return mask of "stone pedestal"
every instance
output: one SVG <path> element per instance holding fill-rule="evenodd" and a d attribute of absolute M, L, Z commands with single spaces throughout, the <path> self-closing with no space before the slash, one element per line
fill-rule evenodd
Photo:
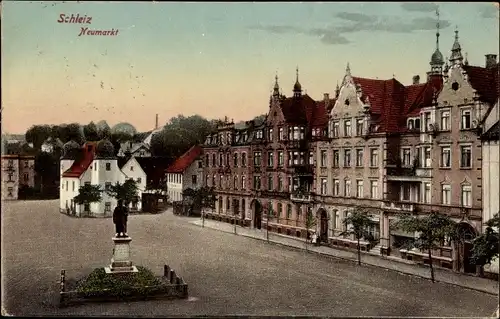
<path fill-rule="evenodd" d="M 137 267 L 133 266 L 130 260 L 130 243 L 133 239 L 129 237 L 115 237 L 111 239 L 113 239 L 114 243 L 113 256 L 111 260 L 111 265 L 105 268 L 106 273 L 110 274 L 131 273 L 138 272 Z"/>

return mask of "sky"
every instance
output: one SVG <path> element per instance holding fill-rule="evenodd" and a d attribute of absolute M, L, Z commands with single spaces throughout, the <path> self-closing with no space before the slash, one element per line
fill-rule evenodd
<path fill-rule="evenodd" d="M 498 5 L 489 2 L 433 3 L 362 3 L 322 2 L 308 3 L 238 2 L 234 3 L 56 2 L 3 1 L 2 6 L 2 132 L 23 134 L 30 126 L 40 124 L 83 123 L 105 120 L 112 126 L 120 122 L 132 123 L 139 131 L 154 129 L 156 113 L 161 126 L 178 114 L 188 115 L 198 114 L 207 118 L 221 118 L 225 116 L 236 121 L 251 119 L 260 114 L 267 113 L 270 95 L 276 73 L 284 95 L 291 96 L 297 66 L 303 90 L 316 100 L 323 99 L 323 93 L 334 94 L 337 83 L 341 83 L 348 62 L 354 76 L 385 79 L 394 77 L 404 84 L 410 84 L 415 74 L 424 79 L 436 45 L 436 9 L 440 8 L 440 49 L 444 56 L 449 56 L 457 27 L 463 52 L 467 52 L 469 64 L 484 66 L 486 53 L 499 54 L 499 26 Z M 61 14 L 92 17 L 83 21 L 91 23 L 59 23 Z M 114 31 L 113 35 L 80 35 L 83 28 Z"/>

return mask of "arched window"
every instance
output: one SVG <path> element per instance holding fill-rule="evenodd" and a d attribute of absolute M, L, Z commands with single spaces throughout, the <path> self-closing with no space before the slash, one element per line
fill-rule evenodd
<path fill-rule="evenodd" d="M 408 122 L 408 128 L 409 130 L 413 130 L 414 128 L 414 121 L 413 119 L 409 119 Z"/>

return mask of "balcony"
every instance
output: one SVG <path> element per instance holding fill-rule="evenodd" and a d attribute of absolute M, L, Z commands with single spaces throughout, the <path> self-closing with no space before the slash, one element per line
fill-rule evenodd
<path fill-rule="evenodd" d="M 292 174 L 296 175 L 297 176 L 314 176 L 314 165 L 310 164 L 293 164 L 289 167 L 292 169 Z"/>
<path fill-rule="evenodd" d="M 389 201 L 383 201 L 380 207 L 384 210 L 399 212 L 410 212 L 410 213 L 415 211 L 415 208 L 414 204 L 410 203 L 406 203 Z"/>
<path fill-rule="evenodd" d="M 290 194 L 290 200 L 294 202 L 299 202 L 308 203 L 312 201 L 312 195 L 309 193 L 301 193 L 295 192 Z"/>
<path fill-rule="evenodd" d="M 432 168 L 424 168 L 402 167 L 386 167 L 386 172 L 387 180 L 392 181 L 420 181 L 424 178 L 428 178 L 432 177 Z"/>
<path fill-rule="evenodd" d="M 222 166 L 224 167 L 219 167 L 217 171 L 220 174 L 229 174 L 231 173 L 231 169 L 230 166 Z"/>
<path fill-rule="evenodd" d="M 288 149 L 299 149 L 303 150 L 304 149 L 308 149 L 309 147 L 308 141 L 304 139 L 300 140 L 285 140 L 284 142 Z"/>
<path fill-rule="evenodd" d="M 263 190 L 260 192 L 260 196 L 267 198 L 275 198 L 286 199 L 290 198 L 290 192 L 271 190 Z"/>

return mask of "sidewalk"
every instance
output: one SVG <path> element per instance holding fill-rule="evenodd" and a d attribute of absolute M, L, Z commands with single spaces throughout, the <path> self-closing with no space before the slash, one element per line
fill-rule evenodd
<path fill-rule="evenodd" d="M 495 295 L 499 294 L 499 285 L 498 281 L 467 275 L 457 273 L 439 268 L 435 268 L 435 280 L 438 281 L 471 289 Z M 385 257 L 373 255 L 369 253 L 361 252 L 361 263 L 364 264 L 397 271 L 401 273 L 413 275 L 428 279 L 430 279 L 430 271 L 428 267 L 394 257 Z M 357 252 L 348 250 L 336 249 L 324 246 L 315 246 L 308 244 L 308 250 L 321 255 L 353 261 L 357 262 Z M 299 249 L 306 249 L 305 240 L 275 233 L 269 231 L 269 241 L 273 243 Z M 252 229 L 236 226 L 236 231 L 237 235 L 263 240 L 267 240 L 265 230 Z M 234 233 L 235 226 L 227 223 L 210 220 L 205 220 L 204 225 L 205 227 L 219 230 L 225 232 Z M 203 220 L 199 219 L 191 222 L 191 223 L 201 227 Z"/>

